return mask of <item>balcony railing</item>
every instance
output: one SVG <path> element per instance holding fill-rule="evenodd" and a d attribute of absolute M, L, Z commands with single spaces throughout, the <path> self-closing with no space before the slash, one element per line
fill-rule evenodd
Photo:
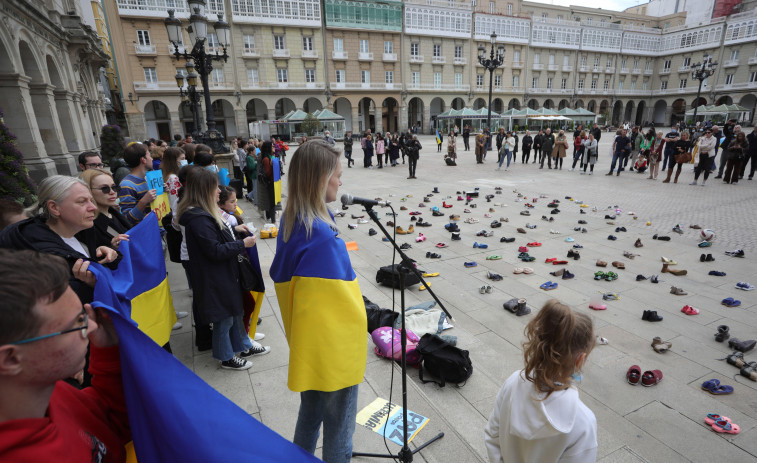
<path fill-rule="evenodd" d="M 466 58 L 462 57 L 455 57 L 453 61 L 453 64 L 456 65 L 465 65 L 467 61 Z"/>
<path fill-rule="evenodd" d="M 563 65 L 562 67 L 562 71 L 565 72 L 572 72 L 574 68 L 573 65 Z"/>
<path fill-rule="evenodd" d="M 241 89 L 244 90 L 260 90 L 264 88 L 265 87 L 261 86 L 260 82 L 247 82 L 241 84 Z"/>
<path fill-rule="evenodd" d="M 410 55 L 409 60 L 410 63 L 423 63 L 424 61 L 424 56 L 422 55 Z"/>
<path fill-rule="evenodd" d="M 645 69 L 644 74 L 647 75 L 651 75 L 653 74 L 653 70 L 651 69 Z"/>
<path fill-rule="evenodd" d="M 468 92 L 470 89 L 470 85 L 444 84 L 419 84 L 421 83 L 415 84 L 408 84 L 408 90 L 417 90 L 424 91 L 422 90 L 439 91 L 449 91 Z"/>
<path fill-rule="evenodd" d="M 757 56 L 754 56 L 749 58 L 748 63 L 749 65 L 756 64 L 757 64 Z"/>
<path fill-rule="evenodd" d="M 156 55 L 156 46 L 154 45 L 143 45 L 135 43 L 134 45 L 135 47 L 135 51 L 137 55 Z"/>
<path fill-rule="evenodd" d="M 620 69 L 620 73 L 623 74 L 628 74 L 630 72 L 629 68 L 625 67 L 623 67 Z"/>
<path fill-rule="evenodd" d="M 174 45 L 169 43 L 168 45 L 168 49 L 170 54 L 174 54 L 176 50 L 176 48 L 178 48 L 179 53 L 184 53 L 186 50 L 184 45 L 180 44 L 176 47 L 174 47 Z"/>
<path fill-rule="evenodd" d="M 533 70 L 543 70 L 545 66 L 543 65 L 545 64 L 537 63 L 533 63 Z"/>
<path fill-rule="evenodd" d="M 605 73 L 609 74 L 613 74 L 615 71 L 615 67 L 611 67 L 609 66 L 605 68 Z"/>
<path fill-rule="evenodd" d="M 739 60 L 737 59 L 733 60 L 728 60 L 723 63 L 723 67 L 735 67 L 739 65 Z"/>
<path fill-rule="evenodd" d="M 297 90 L 318 89 L 325 89 L 325 83 L 321 82 L 269 82 L 269 88 L 276 89 L 293 89 Z"/>
<path fill-rule="evenodd" d="M 681 66 L 678 68 L 678 72 L 681 73 L 686 73 L 690 71 L 691 70 L 690 66 Z"/>
<path fill-rule="evenodd" d="M 445 64 L 446 62 L 446 57 L 442 56 L 433 56 L 432 59 L 432 63 L 435 64 Z"/>
<path fill-rule="evenodd" d="M 372 61 L 373 59 L 373 53 L 371 52 L 359 52 L 358 55 L 358 60 L 361 61 Z"/>
<path fill-rule="evenodd" d="M 616 91 L 617 96 L 618 95 L 646 95 L 648 96 L 652 94 L 651 90 L 628 89 L 620 89 Z"/>
<path fill-rule="evenodd" d="M 302 50 L 301 57 L 301 58 L 308 59 L 317 59 L 319 55 L 317 50 Z"/>
<path fill-rule="evenodd" d="M 562 94 L 564 95 L 573 93 L 573 89 L 566 89 L 544 88 L 527 88 L 528 93 L 541 94 Z"/>
<path fill-rule="evenodd" d="M 288 58 L 290 57 L 290 53 L 289 49 L 274 49 L 272 55 L 275 58 Z"/>
<path fill-rule="evenodd" d="M 135 92 L 146 91 L 163 91 L 167 90 L 174 91 L 179 91 L 175 81 L 159 81 L 155 82 L 139 81 L 134 81 L 133 83 Z"/>
<path fill-rule="evenodd" d="M 581 65 L 580 64 L 579 71 L 584 73 L 589 72 L 590 72 L 590 67 L 586 65 Z"/>
<path fill-rule="evenodd" d="M 575 93 L 581 95 L 607 95 L 611 93 L 609 89 L 589 89 L 583 88 L 585 89 L 577 89 Z"/>
<path fill-rule="evenodd" d="M 389 62 L 393 62 L 397 61 L 397 54 L 395 53 L 383 53 L 382 58 L 383 61 Z"/>
<path fill-rule="evenodd" d="M 592 72 L 597 73 L 601 72 L 601 71 L 600 67 L 596 66 L 594 66 L 592 70 Z"/>
<path fill-rule="evenodd" d="M 670 74 L 670 68 L 664 68 L 660 70 L 659 74 L 662 75 L 666 74 Z"/>
<path fill-rule="evenodd" d="M 335 60 L 347 60 L 348 58 L 348 52 L 346 51 L 339 51 L 333 50 L 332 53 L 332 59 Z"/>
<path fill-rule="evenodd" d="M 724 84 L 720 84 L 715 87 L 715 91 L 728 90 L 737 90 L 742 89 L 757 88 L 757 81 L 755 82 L 746 82 L 740 83 Z"/>
<path fill-rule="evenodd" d="M 641 70 L 638 68 L 633 68 L 632 70 L 632 74 L 638 75 L 636 74 L 641 74 Z"/>
<path fill-rule="evenodd" d="M 222 89 L 226 90 L 235 88 L 234 87 L 234 83 L 230 82 L 220 81 L 210 81 L 208 86 L 212 89 L 210 90 L 217 89 Z"/>
<path fill-rule="evenodd" d="M 557 71 L 559 68 L 560 67 L 556 64 L 548 64 L 547 66 L 547 70 L 550 71 Z"/>
<path fill-rule="evenodd" d="M 514 61 L 511 63 L 511 67 L 515 69 L 519 69 L 523 68 L 524 64 L 522 61 Z"/>
<path fill-rule="evenodd" d="M 330 87 L 334 89 L 355 89 L 378 90 L 386 90 L 397 91 L 402 90 L 402 83 L 378 83 L 372 82 L 368 83 L 354 82 L 331 82 Z"/>
<path fill-rule="evenodd" d="M 256 48 L 245 48 L 243 52 L 243 57 L 252 58 L 256 58 L 260 57 L 260 50 Z"/>

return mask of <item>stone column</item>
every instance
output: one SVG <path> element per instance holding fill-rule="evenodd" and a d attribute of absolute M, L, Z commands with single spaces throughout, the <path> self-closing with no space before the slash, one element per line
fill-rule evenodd
<path fill-rule="evenodd" d="M 382 108 L 383 107 L 378 104 L 377 103 L 374 112 L 375 126 L 375 130 L 377 134 L 383 132 L 383 120 L 382 115 L 383 113 Z"/>
<path fill-rule="evenodd" d="M 45 146 L 38 127 L 29 87 L 30 77 L 15 75 L 0 75 L 0 105 L 4 113 L 4 121 L 9 130 L 17 136 L 16 144 L 19 150 L 24 156 L 24 162 L 30 172 L 31 177 L 37 182 L 56 173 L 56 167 L 53 161 L 47 157 Z"/>
<path fill-rule="evenodd" d="M 66 145 L 60 123 L 53 91 L 55 87 L 48 84 L 44 83 L 40 84 L 31 85 L 29 91 L 34 109 L 39 131 L 46 150 L 49 157 L 55 162 L 57 171 L 60 175 L 74 175 L 77 171 L 76 164 L 72 156 L 68 154 L 68 149 Z"/>
<path fill-rule="evenodd" d="M 234 112 L 235 122 L 237 135 L 246 139 L 250 136 L 247 121 L 247 113 L 246 109 L 235 109 Z"/>
<path fill-rule="evenodd" d="M 402 104 L 399 108 L 399 122 L 398 120 L 399 125 L 396 130 L 399 133 L 406 131 L 408 127 L 408 107 L 406 104 Z"/>
<path fill-rule="evenodd" d="M 184 129 L 181 124 L 180 115 L 179 111 L 169 111 L 170 122 L 171 128 L 171 132 L 172 136 L 176 134 L 184 136 Z"/>
<path fill-rule="evenodd" d="M 352 125 L 350 129 L 351 131 L 352 129 L 353 134 L 359 135 L 360 133 L 359 118 L 358 106 L 355 106 L 351 108 L 351 113 L 352 119 L 351 123 Z"/>
<path fill-rule="evenodd" d="M 138 112 L 126 112 L 125 117 L 129 130 L 129 137 L 130 141 L 136 141 L 140 142 L 146 139 L 147 135 L 146 125 L 143 114 Z"/>
<path fill-rule="evenodd" d="M 429 104 L 424 104 L 422 124 L 423 124 L 422 133 L 427 134 L 431 134 L 431 112 Z"/>
<path fill-rule="evenodd" d="M 275 111 L 275 107 L 273 108 L 269 108 L 267 112 L 268 112 L 268 116 L 267 119 L 270 120 L 275 120 L 276 118 Z"/>
<path fill-rule="evenodd" d="M 78 125 L 78 120 L 75 116 L 75 109 L 72 92 L 65 90 L 54 90 L 55 103 L 60 124 L 68 151 L 73 152 L 81 151 L 84 144 L 81 135 L 80 127 Z"/>

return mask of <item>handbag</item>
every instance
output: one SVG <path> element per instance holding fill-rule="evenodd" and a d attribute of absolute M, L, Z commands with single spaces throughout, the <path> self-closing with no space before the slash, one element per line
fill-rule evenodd
<path fill-rule="evenodd" d="M 239 279 L 242 289 L 246 292 L 255 290 L 259 284 L 259 278 L 254 270 L 249 258 L 246 254 L 238 254 L 237 257 L 239 268 Z"/>
<path fill-rule="evenodd" d="M 691 161 L 692 157 L 692 156 L 691 152 L 686 152 L 675 155 L 675 159 L 676 163 L 687 163 Z"/>

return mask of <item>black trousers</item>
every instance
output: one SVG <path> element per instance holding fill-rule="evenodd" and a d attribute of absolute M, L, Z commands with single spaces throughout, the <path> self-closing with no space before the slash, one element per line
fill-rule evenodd
<path fill-rule="evenodd" d="M 410 177 L 415 177 L 418 158 L 413 156 L 408 156 L 409 174 Z"/>
<path fill-rule="evenodd" d="M 465 151 L 468 151 L 470 148 L 469 141 L 469 137 L 463 137 L 463 139 Z"/>
<path fill-rule="evenodd" d="M 197 305 L 196 298 L 193 297 L 192 302 L 192 311 L 195 324 L 195 345 L 200 349 L 206 350 L 212 348 L 212 334 L 209 323 L 201 323 L 202 319 Z M 189 278 L 189 261 L 182 261 L 182 267 L 184 268 L 188 278 Z M 190 284 L 193 288 L 196 285 L 192 285 L 190 279 Z"/>

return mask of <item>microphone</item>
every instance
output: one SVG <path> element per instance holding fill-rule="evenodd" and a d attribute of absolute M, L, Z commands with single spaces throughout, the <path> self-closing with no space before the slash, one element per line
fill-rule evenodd
<path fill-rule="evenodd" d="M 377 200 L 355 197 L 349 194 L 343 194 L 341 197 L 341 201 L 343 205 L 349 205 L 358 204 L 363 206 L 369 208 L 376 206 L 386 207 L 390 205 L 390 201 L 377 201 Z"/>

